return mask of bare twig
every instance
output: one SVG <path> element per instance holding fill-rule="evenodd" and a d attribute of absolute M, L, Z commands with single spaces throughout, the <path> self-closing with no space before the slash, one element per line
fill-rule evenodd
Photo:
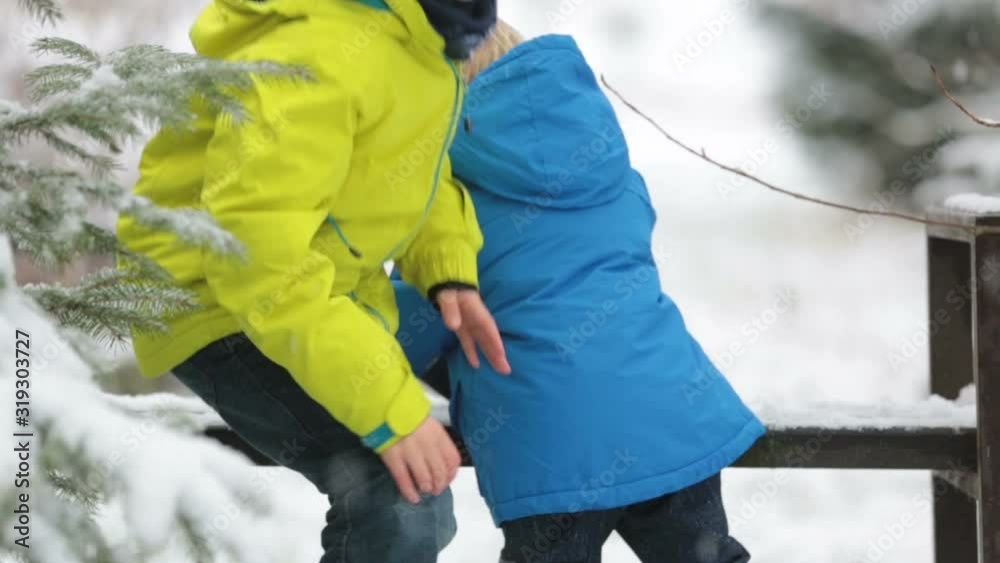
<path fill-rule="evenodd" d="M 1000 122 L 980 117 L 968 109 L 953 95 L 945 84 L 936 66 L 932 64 L 931 69 L 939 87 L 943 93 L 957 108 L 974 121 L 979 124 L 989 128 L 1000 128 Z"/>
<path fill-rule="evenodd" d="M 928 225 L 955 228 L 973 233 L 994 232 L 1000 232 L 1000 228 L 992 227 L 978 227 L 960 223 L 934 220 L 924 217 L 906 213 L 887 210 L 871 210 L 826 200 L 806 195 L 782 188 L 749 173 L 742 169 L 718 161 L 707 154 L 704 148 L 697 150 L 673 136 L 662 127 L 657 121 L 645 113 L 632 103 L 609 83 L 602 74 L 601 79 L 602 84 L 632 111 L 656 128 L 667 140 L 689 153 L 721 169 L 749 180 L 768 189 L 790 197 L 820 205 L 865 215 L 882 216 Z"/>

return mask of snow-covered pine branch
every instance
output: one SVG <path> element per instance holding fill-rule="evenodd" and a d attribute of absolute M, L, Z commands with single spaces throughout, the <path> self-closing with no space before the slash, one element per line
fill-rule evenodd
<path fill-rule="evenodd" d="M 43 22 L 54 22 L 62 18 L 62 10 L 56 0 L 19 0 L 20 5 L 32 15 Z"/>
<path fill-rule="evenodd" d="M 143 333 L 163 332 L 167 329 L 163 319 L 178 314 L 191 312 L 197 307 L 197 303 L 188 292 L 176 287 L 167 280 L 155 281 L 136 276 L 134 271 L 108 268 L 87 276 L 74 287 L 66 287 L 56 284 L 33 284 L 23 288 L 26 294 L 31 297 L 62 326 L 82 331 L 99 343 L 109 344 L 127 339 L 133 331 Z"/>
<path fill-rule="evenodd" d="M 161 209 L 134 195 L 111 178 L 122 143 L 142 137 L 151 127 L 185 127 L 194 117 L 194 109 L 223 113 L 238 121 L 245 117 L 233 93 L 250 85 L 252 75 L 271 80 L 308 79 L 304 70 L 268 63 L 226 63 L 146 45 L 128 47 L 103 55 L 71 40 L 44 37 L 33 44 L 37 54 L 60 57 L 62 61 L 37 68 L 28 75 L 28 104 L 0 100 L 0 232 L 9 235 L 15 246 L 45 267 L 61 266 L 95 251 L 115 251 L 137 269 L 136 277 L 156 279 L 157 283 L 123 285 L 136 293 L 130 303 L 149 302 L 149 292 L 161 288 L 164 302 L 177 302 L 177 296 L 162 283 L 164 274 L 157 266 L 110 242 L 110 233 L 85 221 L 87 211 L 99 207 L 132 216 L 143 226 L 175 233 L 181 241 L 223 255 L 241 255 L 240 243 L 216 226 L 207 214 L 195 208 Z M 14 159 L 16 146 L 38 139 L 67 160 L 85 165 L 86 173 L 64 167 L 44 166 Z M 103 309 L 84 309 L 75 304 L 73 317 L 55 314 L 60 320 L 75 319 L 74 326 L 89 329 L 110 324 L 87 316 Z M 138 325 L 143 328 L 161 326 L 153 319 Z M 119 334 L 115 329 L 101 334 Z"/>
<path fill-rule="evenodd" d="M 206 439 L 190 436 L 171 428 L 168 409 L 152 420 L 122 407 L 123 398 L 110 399 L 93 384 L 90 366 L 70 346 L 60 331 L 12 281 L 13 260 L 8 241 L 0 235 L 0 281 L 0 334 L 13 335 L 17 329 L 30 334 L 32 361 L 31 413 L 32 429 L 41 438 L 33 441 L 33 468 L 28 489 L 14 489 L 12 481 L 3 483 L 1 555 L 19 553 L 27 563 L 134 563 L 148 560 L 173 542 L 184 541 L 202 546 L 208 555 L 224 554 L 225 560 L 245 562 L 280 561 L 280 555 L 268 551 L 274 542 L 266 519 L 267 501 L 254 492 L 244 474 L 248 461 Z M 31 549 L 15 551 L 12 520 L 15 491 L 31 495 Z M 92 515 L 109 503 L 119 504 L 124 512 L 125 541 L 109 541 Z M 223 531 L 211 523 L 230 506 L 242 507 L 243 517 L 230 520 Z M 0 347 L 0 362 L 13 366 L 17 358 L 10 337 Z M 17 473 L 15 456 L 0 457 L 0 468 L 7 476 Z M 153 429 L 136 434 L 137 427 Z"/>
<path fill-rule="evenodd" d="M 270 537 L 278 528 L 265 517 L 268 507 L 246 481 L 247 461 L 211 442 L 178 429 L 171 416 L 153 417 L 121 406 L 131 398 L 109 398 L 94 382 L 101 369 L 99 354 L 83 346 L 124 340 L 131 331 L 162 332 L 165 318 L 197 307 L 194 295 L 177 287 L 169 274 L 152 261 L 124 247 L 113 233 L 86 218 L 96 208 L 127 214 L 146 227 L 175 234 L 179 243 L 199 246 L 221 256 L 241 257 L 242 246 L 193 203 L 191 208 L 162 209 L 134 195 L 114 179 L 118 153 L 127 141 L 141 139 L 151 128 L 187 126 L 196 110 L 220 113 L 238 121 L 245 117 L 233 93 L 251 84 L 251 78 L 281 80 L 309 78 L 303 70 L 266 63 L 221 63 L 152 46 L 133 46 L 104 55 L 71 40 L 48 38 L 34 42 L 35 53 L 59 60 L 30 72 L 26 101 L 0 100 L 0 332 L 7 335 L 0 347 L 0 363 L 12 367 L 18 359 L 13 340 L 17 330 L 31 335 L 30 417 L 33 462 L 29 489 L 17 488 L 13 479 L 0 484 L 0 560 L 12 555 L 30 563 L 144 563 L 182 545 L 188 561 L 280 562 L 282 554 L 269 551 L 282 543 Z M 104 270 L 87 276 L 73 288 L 41 283 L 18 289 L 14 275 L 14 247 L 46 267 L 60 267 L 85 255 L 114 255 L 125 268 Z M 31 494 L 31 550 L 15 546 L 14 505 L 19 493 Z M 42 22 L 55 22 L 63 16 L 56 0 L 20 0 L 20 5 Z M 23 144 L 40 141 L 59 157 L 51 165 L 22 159 Z M 121 512 L 122 523 L 113 534 L 101 523 L 109 510 Z M 17 473 L 16 457 L 3 455 L 0 466 L 7 476 Z M 14 389 L 12 368 L 0 372 L 5 388 Z M 138 442 L 126 439 L 138 428 L 152 428 Z M 229 519 L 223 529 L 213 524 L 221 514 Z"/>
<path fill-rule="evenodd" d="M 125 249 L 111 248 L 94 239 L 111 235 L 82 219 L 91 207 L 97 206 L 133 216 L 140 224 L 155 229 L 173 232 L 184 242 L 223 255 L 241 255 L 242 249 L 236 240 L 216 227 L 208 213 L 194 209 L 161 209 L 144 198 L 132 195 L 122 186 L 106 178 L 92 178 L 71 170 L 64 170 L 21 162 L 5 162 L 0 154 L 0 231 L 9 233 L 18 248 L 30 254 L 37 262 L 51 266 L 65 264 L 81 255 L 120 250 L 127 253 Z M 148 268 L 147 275 L 155 275 L 155 266 L 138 260 L 139 267 Z"/>

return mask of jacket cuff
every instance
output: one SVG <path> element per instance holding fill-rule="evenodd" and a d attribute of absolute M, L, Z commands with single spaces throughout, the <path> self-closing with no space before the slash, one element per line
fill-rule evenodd
<path fill-rule="evenodd" d="M 438 284 L 430 288 L 427 295 L 428 300 L 436 309 L 440 310 L 436 300 L 438 294 L 442 291 L 451 289 L 458 290 L 467 290 L 478 291 L 478 287 L 474 285 L 461 282 L 450 281 Z"/>
<path fill-rule="evenodd" d="M 401 439 L 415 431 L 431 413 L 431 405 L 418 379 L 414 376 L 408 375 L 400 390 L 387 409 L 385 422 L 372 432 L 362 437 L 362 442 L 377 453 L 382 453 Z"/>
<path fill-rule="evenodd" d="M 432 289 L 443 284 L 460 284 L 474 288 L 478 288 L 477 251 L 471 246 L 463 242 L 454 245 L 435 253 L 410 258 L 412 274 L 411 283 L 419 290 L 422 295 L 430 295 Z"/>

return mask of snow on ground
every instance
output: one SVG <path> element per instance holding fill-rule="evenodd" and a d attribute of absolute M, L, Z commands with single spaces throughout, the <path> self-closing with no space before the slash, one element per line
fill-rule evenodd
<path fill-rule="evenodd" d="M 667 144 L 656 132 L 619 105 L 636 164 L 646 177 L 660 217 L 655 243 L 665 288 L 681 306 L 691 328 L 736 387 L 753 404 L 835 402 L 902 403 L 926 400 L 928 384 L 924 229 L 884 218 L 860 217 L 787 199 L 735 180 Z M 595 67 L 618 88 L 675 134 L 723 160 L 748 167 L 767 178 L 797 190 L 862 205 L 873 203 L 856 185 L 863 176 L 863 166 L 849 155 L 830 153 L 824 156 L 845 163 L 839 176 L 823 178 L 804 156 L 794 128 L 812 114 L 807 105 L 792 116 L 777 115 L 767 99 L 787 59 L 782 44 L 764 33 L 747 0 L 680 1 L 503 0 L 500 11 L 530 35 L 553 31 L 574 34 Z M 932 559 L 929 476 L 926 472 L 735 470 L 724 473 L 724 493 L 734 532 L 761 563 L 929 563 Z M 278 469 L 253 469 L 246 478 L 266 481 L 285 523 L 284 544 L 290 547 L 284 563 L 314 563 L 326 501 L 299 477 Z M 464 469 L 454 487 L 460 531 L 440 560 L 444 563 L 494 561 L 502 541 L 479 497 L 472 472 Z M 612 537 L 605 549 L 605 560 L 614 563 L 636 561 L 618 537 Z M 834 103 L 837 95 L 819 78 L 812 87 L 815 104 Z M 196 9 L 190 2 L 176 12 L 177 21 L 191 21 Z M 172 47 L 184 47 L 184 37 L 178 33 Z"/>

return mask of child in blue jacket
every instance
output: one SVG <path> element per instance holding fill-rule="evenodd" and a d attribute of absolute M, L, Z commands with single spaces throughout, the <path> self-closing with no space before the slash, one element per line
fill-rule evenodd
<path fill-rule="evenodd" d="M 765 431 L 689 333 L 676 304 L 662 291 L 650 243 L 655 217 L 643 178 L 631 166 L 625 139 L 612 108 L 573 39 L 552 34 L 521 43 L 517 33 L 502 23 L 465 69 L 473 77 L 463 109 L 463 124 L 450 151 L 455 173 L 471 192 L 485 241 L 479 260 L 480 291 L 501 329 L 513 374 L 504 378 L 487 365 L 472 367 L 440 321 L 425 313 L 432 309 L 417 292 L 397 280 L 401 341 L 416 371 L 426 367 L 440 354 L 448 360 L 452 391 L 451 415 L 474 461 L 481 491 L 505 537 L 503 562 L 559 561 L 598 562 L 605 539 L 616 529 L 644 563 L 735 563 L 749 560 L 749 554 L 729 533 L 720 493 L 719 472 L 742 455 Z"/>

